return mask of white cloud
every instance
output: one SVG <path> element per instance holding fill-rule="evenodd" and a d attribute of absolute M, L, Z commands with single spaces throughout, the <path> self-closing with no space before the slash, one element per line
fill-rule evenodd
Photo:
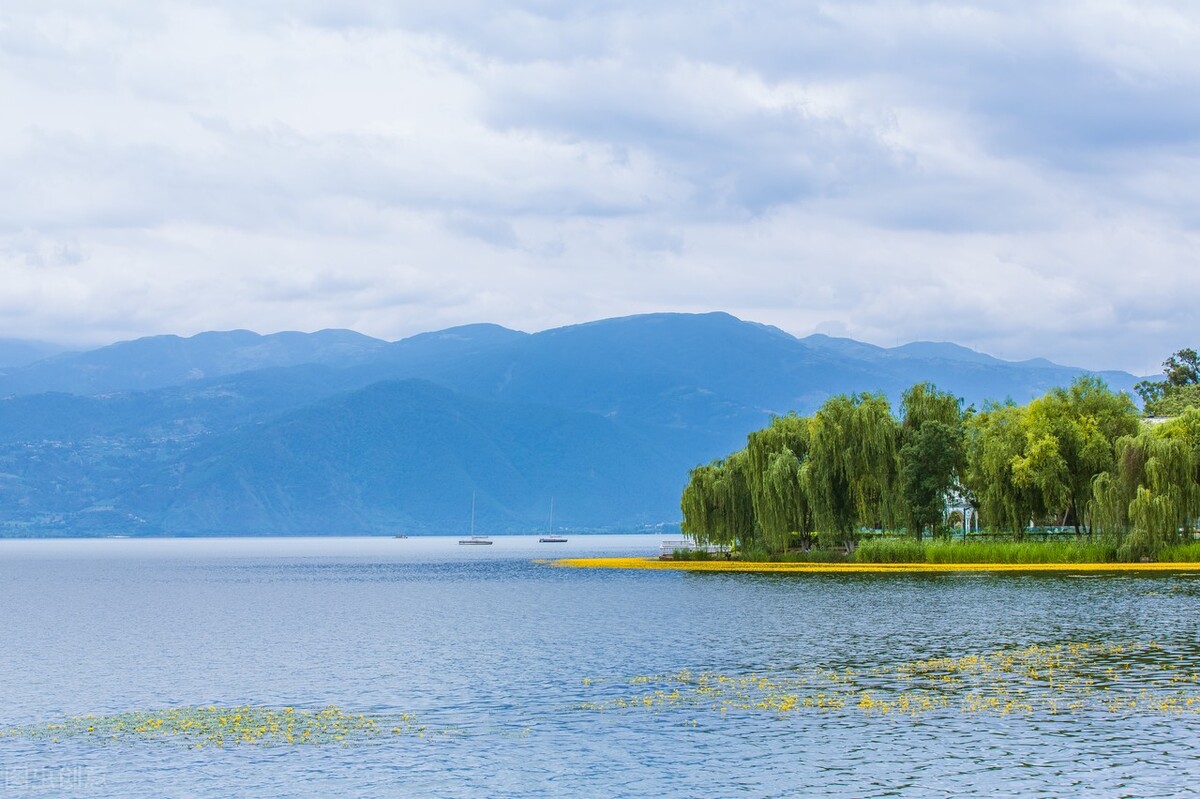
<path fill-rule="evenodd" d="M 1191 341 L 1200 182 L 1200 11 L 1183 2 L 1042 3 L 1017 9 L 988 3 L 898 2 L 703 4 L 476 2 L 402 5 L 364 0 L 226 4 L 102 2 L 9 3 L 0 15 L 0 90 L 10 111 L 0 125 L 0 334 L 95 342 L 152 333 L 239 327 L 267 330 L 342 326 L 392 338 L 439 326 L 489 320 L 528 330 L 639 311 L 724 309 L 801 334 L 820 326 L 881 343 L 947 338 L 1013 358 L 1042 355 L 1087 366 L 1155 371 L 1162 356 Z"/>

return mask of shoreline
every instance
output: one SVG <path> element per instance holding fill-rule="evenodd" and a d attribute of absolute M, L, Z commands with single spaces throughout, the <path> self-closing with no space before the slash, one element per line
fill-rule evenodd
<path fill-rule="evenodd" d="M 845 563 L 711 561 L 661 560 L 654 558 L 615 557 L 611 558 L 566 558 L 552 561 L 554 567 L 588 569 L 663 570 L 698 572 L 759 573 L 821 573 L 826 574 L 879 573 L 1016 572 L 1200 572 L 1200 562 L 1173 562 L 1015 563 Z"/>

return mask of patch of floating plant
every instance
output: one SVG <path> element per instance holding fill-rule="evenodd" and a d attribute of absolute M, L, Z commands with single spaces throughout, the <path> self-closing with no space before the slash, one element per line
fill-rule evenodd
<path fill-rule="evenodd" d="M 275 746 L 338 744 L 345 745 L 360 744 L 398 736 L 454 735 L 452 730 L 432 731 L 410 714 L 355 714 L 332 705 L 319 710 L 309 710 L 290 707 L 277 708 L 245 705 L 233 707 L 202 706 L 109 715 L 88 715 L 69 717 L 59 722 L 0 729 L 0 736 L 18 736 L 57 741 L 82 738 L 104 743 L 153 740 L 175 741 L 192 747 L 250 745 Z"/>
<path fill-rule="evenodd" d="M 1018 648 L 956 657 L 941 657 L 866 668 L 818 668 L 781 673 L 728 675 L 708 671 L 636 676 L 626 681 L 587 678 L 582 683 L 606 695 L 576 706 L 589 711 L 683 709 L 720 712 L 762 712 L 778 714 L 830 711 L 918 715 L 943 709 L 1000 714 L 1044 712 L 1054 714 L 1101 710 L 1119 713 L 1200 713 L 1200 675 L 1194 658 L 1170 654 L 1154 642 L 1117 644 L 1076 643 Z"/>

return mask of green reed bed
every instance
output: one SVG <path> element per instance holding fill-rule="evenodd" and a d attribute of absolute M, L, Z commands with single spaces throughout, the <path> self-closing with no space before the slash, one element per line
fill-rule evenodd
<path fill-rule="evenodd" d="M 695 549 L 674 549 L 672 555 L 672 560 L 689 561 L 706 561 L 715 559 L 717 557 L 724 557 L 721 555 L 715 555 L 705 550 Z"/>
<path fill-rule="evenodd" d="M 1157 559 L 1162 562 L 1181 563 L 1191 563 L 1200 562 L 1200 542 L 1191 542 L 1167 547 L 1160 551 Z"/>
<path fill-rule="evenodd" d="M 917 539 L 900 534 L 883 534 L 875 533 L 861 539 L 848 556 L 844 549 L 817 547 L 805 550 L 794 549 L 784 553 L 772 553 L 755 547 L 736 550 L 730 555 L 736 561 L 770 563 L 869 563 L 888 564 L 911 563 L 947 564 L 1085 564 L 1134 562 L 1146 559 L 1137 552 L 1108 537 L 1077 538 L 1063 537 L 1048 540 L 989 537 L 962 539 Z M 1200 541 L 1164 547 L 1148 560 L 1170 563 L 1200 563 Z M 727 556 L 699 551 L 676 551 L 675 560 L 724 560 Z"/>
<path fill-rule="evenodd" d="M 1064 563 L 1098 563 L 1117 562 L 1121 559 L 1116 545 L 1104 542 L 1081 540 L 1057 541 L 1024 541 L 1004 540 L 982 541 L 949 541 L 941 540 L 919 541 L 909 538 L 881 537 L 864 540 L 855 549 L 850 559 L 862 563 L 1005 563 L 1009 564 Z M 1189 560 L 1181 556 L 1178 561 Z M 1200 556 L 1199 548 L 1194 555 Z"/>
<path fill-rule="evenodd" d="M 785 562 L 808 563 L 828 563 L 845 562 L 845 551 L 814 548 L 809 550 L 793 550 L 786 553 L 773 553 L 759 549 L 745 549 L 730 553 L 728 559 L 724 553 L 716 553 L 698 550 L 677 549 L 673 551 L 672 560 L 679 561 L 720 561 L 730 559 L 749 562 Z"/>
<path fill-rule="evenodd" d="M 844 562 L 846 558 L 844 551 L 817 548 L 806 550 L 794 550 L 780 554 L 773 554 L 763 550 L 748 549 L 736 553 L 736 558 L 743 561 L 752 562 L 819 563 L 831 563 Z"/>

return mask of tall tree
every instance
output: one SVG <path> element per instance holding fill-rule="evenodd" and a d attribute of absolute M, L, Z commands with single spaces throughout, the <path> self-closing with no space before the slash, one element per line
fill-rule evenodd
<path fill-rule="evenodd" d="M 1073 525 L 1078 535 L 1085 522 L 1087 507 L 1093 496 L 1092 481 L 1099 473 L 1110 470 L 1114 462 L 1114 445 L 1119 438 L 1136 433 L 1138 426 L 1137 410 L 1127 395 L 1112 392 L 1099 377 L 1084 376 L 1077 379 L 1069 389 L 1057 388 L 1029 404 L 1024 420 L 1027 430 L 1027 449 L 1014 465 L 1017 478 L 1040 490 L 1046 510 L 1062 515 L 1062 520 Z"/>
<path fill-rule="evenodd" d="M 682 494 L 681 501 L 682 520 L 681 527 L 682 532 L 702 544 L 712 543 L 729 544 L 718 529 L 717 517 L 716 474 L 719 467 L 717 461 L 709 464 L 695 467 L 689 474 L 689 480 Z"/>
<path fill-rule="evenodd" d="M 786 552 L 794 543 L 806 543 L 813 529 L 811 511 L 802 481 L 801 462 L 790 449 L 786 449 L 772 454 L 764 476 L 764 496 L 761 501 L 756 515 L 763 544 L 769 551 L 776 553 Z"/>
<path fill-rule="evenodd" d="M 909 529 L 919 541 L 924 529 L 928 528 L 934 536 L 943 533 L 947 496 L 955 482 L 963 445 L 962 429 L 937 420 L 928 420 L 909 435 L 900 450 L 900 486 L 909 518 Z"/>
<path fill-rule="evenodd" d="M 1186 348 L 1178 351 L 1166 359 L 1163 364 L 1166 381 L 1169 385 L 1176 386 L 1192 385 L 1200 383 L 1200 357 L 1194 349 Z"/>
<path fill-rule="evenodd" d="M 1194 349 L 1184 348 L 1169 356 L 1163 363 L 1164 380 L 1141 380 L 1134 388 L 1142 398 L 1146 416 L 1175 416 L 1189 407 L 1200 407 L 1200 357 Z"/>
<path fill-rule="evenodd" d="M 753 507 L 763 545 L 769 551 L 777 553 L 786 551 L 791 545 L 793 535 L 804 538 L 813 530 L 812 514 L 800 477 L 802 465 L 809 455 L 809 420 L 793 414 L 773 418 L 769 426 L 749 435 L 746 449 L 747 475 Z"/>
<path fill-rule="evenodd" d="M 724 459 L 693 469 L 681 499 L 681 509 L 683 513 L 682 532 L 692 536 L 697 542 L 747 546 L 752 542 L 755 525 L 754 514 L 747 477 L 747 460 L 744 449 Z"/>
<path fill-rule="evenodd" d="M 965 469 L 965 457 L 962 401 L 950 393 L 940 391 L 930 383 L 920 383 L 904 392 L 901 405 L 903 417 L 900 433 L 899 468 L 900 490 L 907 516 L 907 526 L 919 540 L 927 526 L 935 535 L 943 530 L 947 497 L 958 487 L 959 476 Z"/>
<path fill-rule="evenodd" d="M 963 417 L 962 400 L 949 392 L 941 391 L 933 383 L 924 382 L 912 386 L 903 393 L 901 403 L 902 427 L 905 432 L 916 430 L 927 421 L 938 421 L 951 426 L 961 423 Z"/>
<path fill-rule="evenodd" d="M 1137 434 L 1118 439 L 1113 468 L 1099 474 L 1093 482 L 1093 517 L 1098 530 L 1121 541 L 1129 556 L 1150 556 L 1162 547 L 1180 539 L 1180 531 L 1191 534 L 1200 513 L 1200 409 L 1193 408 L 1178 417 L 1160 425 L 1143 427 Z"/>
<path fill-rule="evenodd" d="M 1004 404 L 989 404 L 967 422 L 966 449 L 966 483 L 978 498 L 982 518 L 988 527 L 1010 531 L 1020 537 L 1032 519 L 1045 513 L 1042 493 L 1014 467 L 1026 456 L 1027 443 L 1025 409 L 1017 406 L 1010 400 Z"/>
<path fill-rule="evenodd" d="M 884 395 L 861 394 L 854 396 L 836 396 L 827 401 L 812 419 L 810 427 L 810 456 L 802 475 L 802 483 L 809 500 L 817 528 L 829 532 L 848 545 L 853 543 L 857 526 L 893 526 L 899 514 L 899 502 L 896 494 L 898 425 Z"/>

